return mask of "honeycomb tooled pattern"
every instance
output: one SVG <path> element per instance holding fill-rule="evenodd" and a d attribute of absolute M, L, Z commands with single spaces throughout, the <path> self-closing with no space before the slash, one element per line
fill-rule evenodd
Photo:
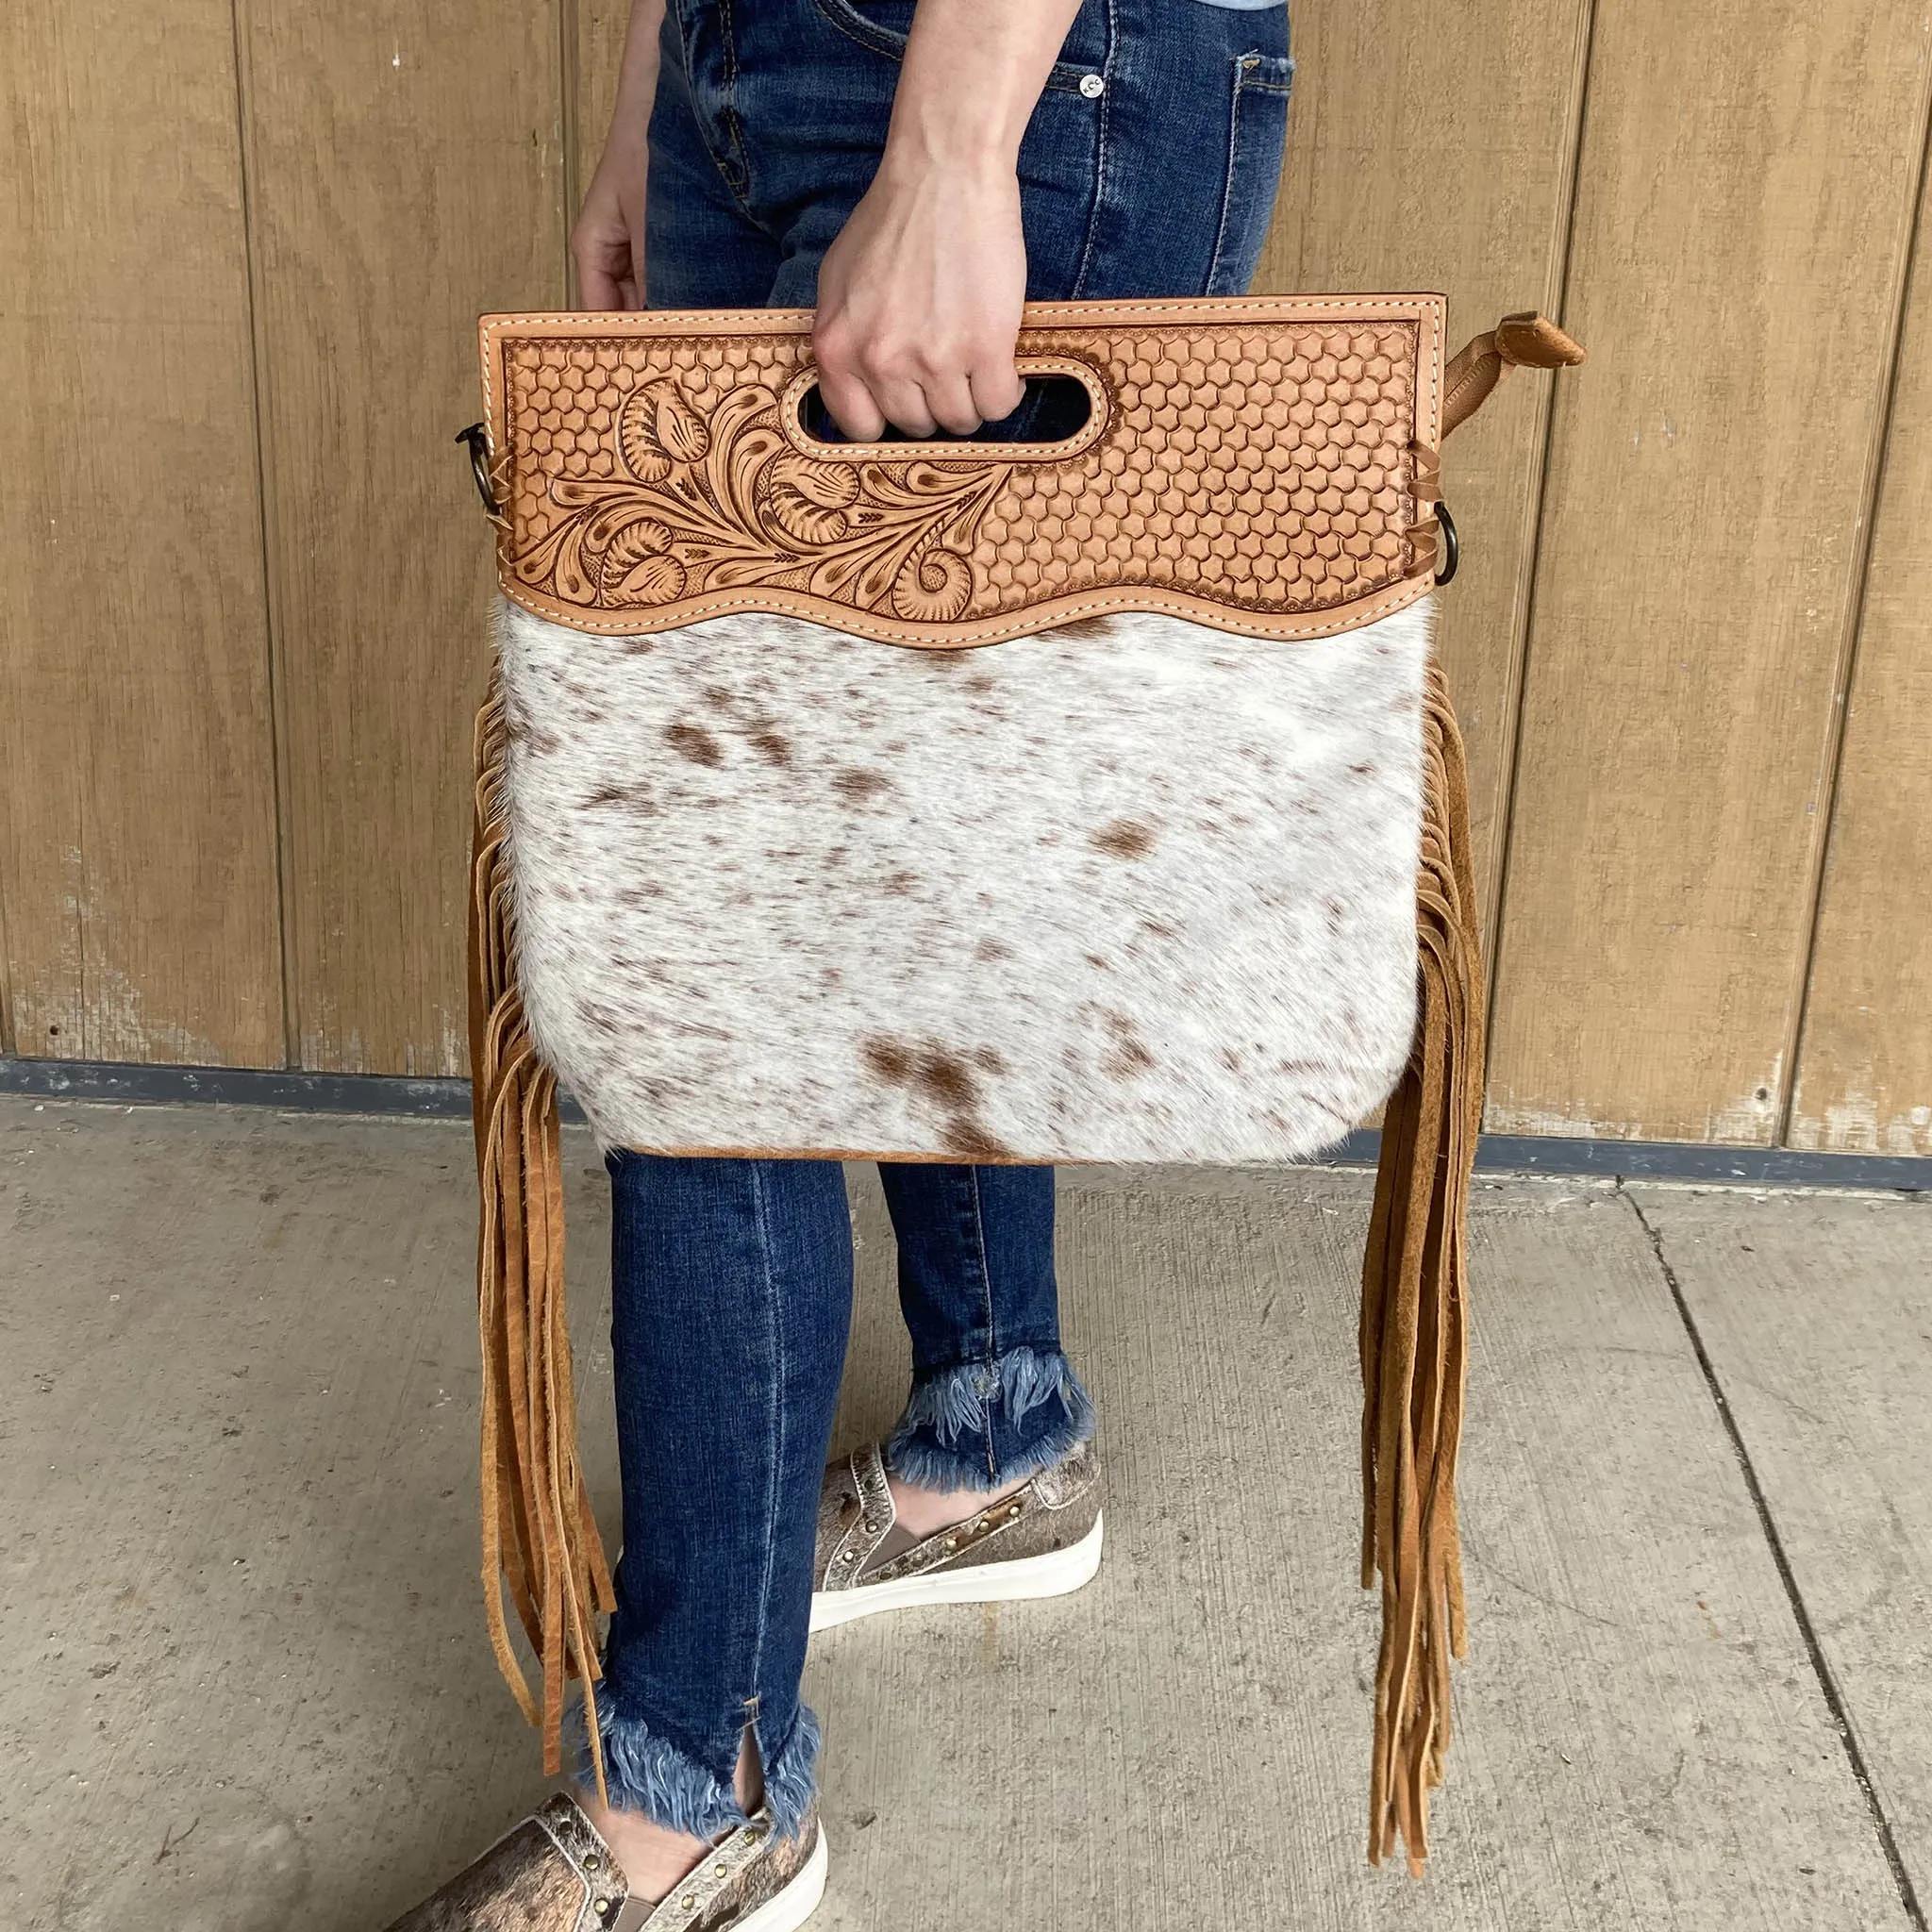
<path fill-rule="evenodd" d="M 1291 324 L 1281 321 L 1028 330 L 1022 353 L 1076 359 L 1099 374 L 1109 402 L 1100 436 L 1067 458 L 815 457 L 790 441 L 780 421 L 785 388 L 808 363 L 808 339 L 797 334 L 598 338 L 513 337 L 505 343 L 503 426 L 509 500 L 503 559 L 508 586 L 550 614 L 608 628 L 647 629 L 684 620 L 694 600 L 773 592 L 802 615 L 866 612 L 891 626 L 972 625 L 1059 599 L 1144 586 L 1259 614 L 1318 612 L 1355 603 L 1427 568 L 1408 534 L 1415 522 L 1417 324 L 1383 320 Z"/>

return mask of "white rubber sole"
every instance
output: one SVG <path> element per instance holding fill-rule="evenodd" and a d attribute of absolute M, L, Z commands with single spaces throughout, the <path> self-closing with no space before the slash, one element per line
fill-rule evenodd
<path fill-rule="evenodd" d="M 826 1882 L 829 1857 L 823 1824 L 808 1860 L 785 1889 L 740 1923 L 734 1932 L 793 1932 L 805 1924 L 821 1903 Z"/>
<path fill-rule="evenodd" d="M 1092 1579 L 1102 1557 L 1104 1512 L 1084 1538 L 1071 1547 L 1036 1556 L 813 1594 L 809 1628 L 815 1632 L 885 1611 L 920 1607 L 1041 1599 L 1074 1592 Z"/>

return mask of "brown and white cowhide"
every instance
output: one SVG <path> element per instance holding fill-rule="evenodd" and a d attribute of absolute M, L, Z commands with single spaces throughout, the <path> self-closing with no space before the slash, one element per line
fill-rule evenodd
<path fill-rule="evenodd" d="M 520 979 L 533 1039 L 607 1143 L 666 1151 L 841 1153 L 975 1160 L 1274 1163 L 1335 1141 L 1386 1096 L 1407 1060 L 1416 1008 L 1415 884 L 1422 796 L 1422 711 L 1430 620 L 1426 602 L 1345 636 L 1290 644 L 1245 640 L 1169 616 L 1124 614 L 964 652 L 905 649 L 780 616 L 732 616 L 631 640 L 581 634 L 505 605 L 500 656 L 510 734 L 508 809 Z"/>

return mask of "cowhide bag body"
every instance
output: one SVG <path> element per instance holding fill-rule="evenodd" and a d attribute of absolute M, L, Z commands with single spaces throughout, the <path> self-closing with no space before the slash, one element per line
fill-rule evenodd
<path fill-rule="evenodd" d="M 1455 532 L 1439 502 L 1438 447 L 1513 362 L 1554 368 L 1581 352 L 1540 317 L 1515 316 L 1445 365 L 1441 297 L 1396 295 L 1048 305 L 1026 311 L 1021 369 L 1087 390 L 1085 424 L 1054 443 L 831 443 L 811 432 L 809 314 L 777 311 L 486 317 L 481 328 L 486 422 L 467 436 L 498 532 L 503 609 L 495 673 L 478 724 L 471 1008 L 483 1224 L 486 1548 L 543 1661 L 541 1696 L 524 1682 L 492 1590 L 496 1650 L 556 1765 L 564 1678 L 595 1694 L 594 1613 L 611 1595 L 577 1469 L 562 1291 L 556 1095 L 560 1079 L 606 1143 L 670 1153 L 1034 1162 L 1283 1162 L 1319 1151 L 1386 1102 L 1364 1288 L 1364 1580 L 1384 1590 L 1370 1855 L 1424 1851 L 1426 1789 L 1441 1776 L 1450 1656 L 1462 1648 L 1453 1490 L 1463 1374 L 1462 1218 L 1479 1114 L 1482 1004 L 1459 739 L 1428 645 L 1432 593 L 1455 567 Z"/>

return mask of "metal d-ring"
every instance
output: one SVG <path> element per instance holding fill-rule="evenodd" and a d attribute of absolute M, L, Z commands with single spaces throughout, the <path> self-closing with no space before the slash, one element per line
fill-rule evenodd
<path fill-rule="evenodd" d="M 478 422 L 465 427 L 452 440 L 468 446 L 474 480 L 486 511 L 493 518 L 499 514 L 499 506 L 494 495 L 490 473 L 488 430 L 485 423 Z"/>
<path fill-rule="evenodd" d="M 1456 575 L 1459 565 L 1459 540 L 1456 525 L 1446 505 L 1439 500 L 1435 506 L 1435 515 L 1442 537 L 1442 560 L 1436 573 L 1435 581 L 1438 586 L 1447 585 Z"/>

